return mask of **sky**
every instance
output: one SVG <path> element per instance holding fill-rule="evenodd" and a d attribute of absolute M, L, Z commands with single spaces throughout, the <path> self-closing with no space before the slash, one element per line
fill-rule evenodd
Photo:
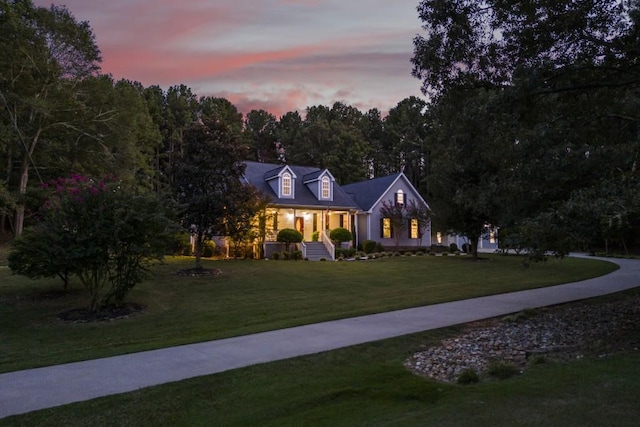
<path fill-rule="evenodd" d="M 308 106 L 319 105 L 331 106 L 336 100 L 365 111 L 375 107 L 384 114 L 408 96 L 421 96 L 419 80 L 411 76 L 414 37 L 422 31 L 416 8 L 419 0 L 90 0 L 64 0 L 53 4 L 65 5 L 78 21 L 88 21 L 94 33 L 103 58 L 102 71 L 118 79 L 123 78 L 140 82 L 145 86 L 158 85 L 165 90 L 174 85 L 186 84 L 198 96 L 226 97 L 244 114 L 253 109 L 264 109 L 278 117 L 289 111 L 304 111 Z M 34 0 L 36 5 L 49 7 L 51 0 Z"/>

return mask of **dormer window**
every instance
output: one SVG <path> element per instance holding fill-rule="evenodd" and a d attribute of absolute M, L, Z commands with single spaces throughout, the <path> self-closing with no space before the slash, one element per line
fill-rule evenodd
<path fill-rule="evenodd" d="M 326 176 L 324 176 L 321 181 L 321 197 L 324 199 L 329 199 L 331 194 L 330 191 L 330 178 Z"/>
<path fill-rule="evenodd" d="M 397 205 L 404 205 L 404 194 L 402 190 L 398 190 L 395 195 L 396 200 L 395 200 Z"/>
<path fill-rule="evenodd" d="M 292 194 L 292 182 L 291 175 L 287 172 L 285 172 L 282 176 L 282 196 L 286 196 L 290 197 Z"/>

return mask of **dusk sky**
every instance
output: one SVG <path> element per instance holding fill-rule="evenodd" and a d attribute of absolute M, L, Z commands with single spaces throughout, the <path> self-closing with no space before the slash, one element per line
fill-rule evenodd
<path fill-rule="evenodd" d="M 196 94 L 226 97 L 244 113 L 254 109 L 264 109 L 279 117 L 288 111 L 302 110 L 311 105 L 331 105 L 338 100 L 364 111 L 376 107 L 384 113 L 408 96 L 421 96 L 419 80 L 410 76 L 413 39 L 421 30 L 416 8 L 419 0 L 367 0 L 363 1 L 329 0 L 63 0 L 54 4 L 65 4 L 77 20 L 90 22 L 103 56 L 102 70 L 117 79 L 124 78 L 141 82 L 145 87 L 156 84 L 164 88 L 184 83 Z M 37 5 L 48 6 L 52 1 L 34 0 Z"/>

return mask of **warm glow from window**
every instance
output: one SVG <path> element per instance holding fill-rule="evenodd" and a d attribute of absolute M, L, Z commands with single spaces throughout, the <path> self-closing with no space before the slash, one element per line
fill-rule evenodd
<path fill-rule="evenodd" d="M 496 235 L 495 231 L 491 231 L 489 235 L 489 241 L 491 244 L 495 244 L 496 242 Z"/>
<path fill-rule="evenodd" d="M 436 235 L 436 239 L 438 244 L 441 244 L 442 242 L 442 234 L 441 232 L 437 232 Z"/>
<path fill-rule="evenodd" d="M 329 199 L 330 197 L 330 179 L 326 176 L 322 178 L 321 185 L 321 192 L 322 196 L 320 196 L 324 199 Z"/>
<path fill-rule="evenodd" d="M 382 237 L 385 238 L 391 238 L 391 230 L 392 232 L 391 223 L 391 219 L 389 218 L 383 218 L 383 224 Z"/>
<path fill-rule="evenodd" d="M 410 238 L 415 239 L 419 238 L 418 220 L 416 219 L 411 219 L 410 224 Z"/>
<path fill-rule="evenodd" d="M 396 196 L 397 204 L 399 205 L 403 205 L 404 203 L 404 194 L 402 190 L 398 190 L 397 194 L 396 192 Z"/>
<path fill-rule="evenodd" d="M 291 175 L 288 173 L 284 173 L 282 176 L 282 195 L 285 196 L 291 196 L 292 192 L 291 185 Z"/>

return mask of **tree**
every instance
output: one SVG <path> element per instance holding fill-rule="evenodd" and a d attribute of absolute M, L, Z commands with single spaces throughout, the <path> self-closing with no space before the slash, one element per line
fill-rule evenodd
<path fill-rule="evenodd" d="M 422 241 L 424 234 L 428 229 L 431 222 L 431 211 L 428 207 L 421 203 L 417 203 L 413 198 L 407 204 L 406 209 L 406 213 L 408 220 L 414 220 L 417 222 L 418 238 L 418 246 L 422 246 Z"/>
<path fill-rule="evenodd" d="M 229 189 L 235 197 L 228 198 L 228 202 L 226 206 L 225 235 L 230 238 L 234 247 L 233 252 L 234 257 L 238 257 L 241 244 L 252 241 L 259 236 L 255 231 L 255 219 L 259 212 L 263 211 L 266 207 L 266 199 L 253 187 L 249 186 L 245 186 L 238 180 L 236 184 L 231 180 L 230 185 L 235 186 Z"/>
<path fill-rule="evenodd" d="M 180 218 L 182 225 L 195 237 L 195 256 L 196 268 L 202 269 L 201 258 L 204 241 L 218 235 L 225 235 L 225 220 L 233 215 L 232 208 L 235 198 L 244 199 L 242 192 L 249 191 L 248 187 L 238 186 L 244 171 L 244 160 L 247 151 L 245 146 L 240 144 L 240 135 L 221 121 L 208 119 L 202 123 L 196 123 L 184 131 L 184 154 L 176 163 L 173 171 L 174 177 L 174 192 L 177 202 L 181 209 Z"/>
<path fill-rule="evenodd" d="M 11 191 L 18 194 L 14 227 L 15 234 L 21 234 L 24 222 L 25 206 L 23 198 L 28 186 L 30 172 L 38 170 L 34 160 L 39 146 L 51 143 L 55 133 L 61 130 L 82 133 L 81 126 L 77 121 L 75 112 L 84 107 L 76 101 L 78 81 L 93 75 L 99 70 L 100 53 L 95 43 L 94 36 L 87 22 L 78 22 L 66 8 L 52 5 L 49 9 L 34 6 L 31 1 L 0 2 L 0 34 L 3 41 L 0 47 L 0 122 L 9 132 L 0 132 L 4 140 L 7 169 L 6 181 Z"/>
<path fill-rule="evenodd" d="M 439 229 L 469 237 L 473 256 L 477 256 L 477 246 L 479 238 L 485 234 L 488 226 L 497 224 L 500 212 L 498 201 L 501 193 L 501 175 L 503 160 L 500 139 L 493 133 L 494 127 L 499 121 L 500 108 L 493 108 L 495 100 L 493 92 L 487 91 L 476 93 L 474 98 L 467 92 L 456 92 L 452 90 L 441 98 L 437 106 L 431 112 L 434 123 L 432 138 L 434 160 L 432 164 L 430 201 L 436 214 L 435 221 Z"/>
<path fill-rule="evenodd" d="M 244 132 L 250 147 L 251 155 L 252 159 L 259 162 L 273 163 L 279 161 L 279 156 L 276 132 L 276 117 L 264 110 L 252 110 L 246 115 Z"/>
<path fill-rule="evenodd" d="M 504 162 L 490 161 L 499 180 L 485 181 L 482 188 L 500 190 L 487 192 L 499 208 L 499 224 L 516 241 L 521 234 L 520 244 L 534 241 L 550 250 L 566 250 L 568 238 L 574 246 L 606 231 L 592 228 L 597 221 L 580 222 L 583 227 L 579 230 L 563 219 L 567 212 L 575 212 L 576 201 L 586 193 L 595 198 L 588 203 L 593 211 L 608 200 L 599 189 L 601 180 L 620 186 L 637 173 L 639 123 L 637 91 L 640 86 L 640 66 L 638 60 L 638 26 L 640 15 L 637 2 L 599 1 L 549 1 L 523 2 L 517 1 L 425 0 L 417 7 L 427 35 L 414 39 L 413 74 L 423 81 L 423 92 L 430 96 L 435 107 L 457 97 L 479 106 L 477 100 L 491 92 L 493 100 L 485 99 L 484 117 L 490 128 L 479 129 L 490 135 L 500 148 L 487 150 Z M 453 110 L 433 126 L 460 122 L 459 112 Z M 449 151 L 453 159 L 443 159 L 449 165 L 466 160 Z M 432 166 L 439 166 L 444 161 L 433 153 Z M 482 133 L 478 133 L 483 141 L 477 144 L 483 146 L 490 141 Z M 434 205 L 440 219 L 445 215 Z M 458 186 L 456 180 L 443 185 Z M 435 174 L 429 182 L 437 184 Z M 554 223 L 553 231 L 548 225 L 552 219 Z M 619 212 L 633 210 L 626 207 Z"/>
<path fill-rule="evenodd" d="M 42 220 L 17 240 L 10 253 L 11 267 L 14 272 L 32 277 L 60 275 L 64 281 L 71 273 L 77 275 L 90 294 L 89 312 L 94 312 L 103 306 L 113 303 L 120 305 L 133 287 L 147 277 L 149 264 L 162 258 L 171 234 L 171 224 L 164 212 L 166 204 L 149 194 L 138 193 L 125 186 L 123 182 L 111 179 L 97 181 L 83 176 L 76 175 L 69 178 L 59 179 L 52 183 L 51 187 L 54 192 L 40 213 Z"/>
<path fill-rule="evenodd" d="M 405 230 L 407 230 L 407 218 L 405 205 L 392 202 L 390 199 L 386 201 L 383 201 L 380 210 L 380 214 L 381 218 L 389 219 L 391 228 L 391 233 L 395 241 L 395 247 L 398 249 L 400 237 Z"/>
<path fill-rule="evenodd" d="M 384 133 L 383 140 L 384 150 L 388 155 L 388 162 L 387 169 L 392 173 L 403 172 L 414 186 L 426 193 L 428 189 L 426 183 L 429 158 L 427 145 L 428 123 L 426 115 L 427 103 L 418 97 L 412 96 L 401 101 L 393 108 L 389 112 L 388 116 L 384 119 Z M 425 185 L 421 188 L 423 181 Z"/>

